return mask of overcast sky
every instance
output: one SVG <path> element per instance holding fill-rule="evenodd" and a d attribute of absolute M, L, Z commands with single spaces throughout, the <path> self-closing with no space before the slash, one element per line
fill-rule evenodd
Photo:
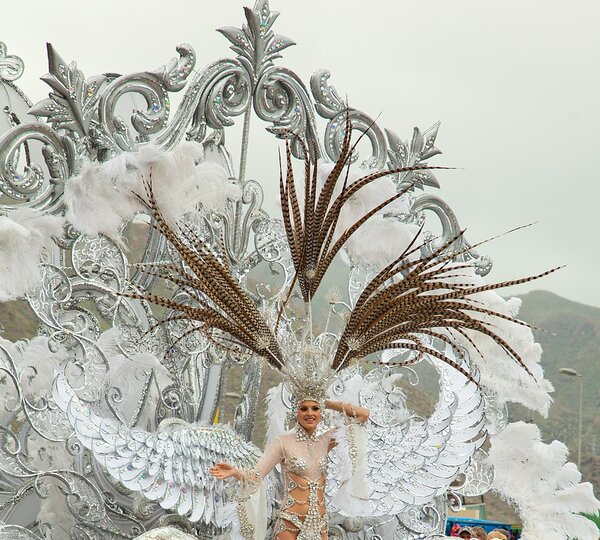
<path fill-rule="evenodd" d="M 597 36 L 600 23 L 600 2 L 594 0 L 549 1 L 545 0 L 435 0 L 429 1 L 373 0 L 361 3 L 355 0 L 271 0 L 271 8 L 282 12 L 274 30 L 295 40 L 298 45 L 285 51 L 279 64 L 296 71 L 307 84 L 311 73 L 322 67 L 332 71 L 331 81 L 352 106 L 374 116 L 381 113 L 379 124 L 409 139 L 414 125 L 424 129 L 439 120 L 442 124 L 436 145 L 444 152 L 434 163 L 464 168 L 437 174 L 442 186 L 440 194 L 451 204 L 472 242 L 536 220 L 537 226 L 488 244 L 482 251 L 495 260 L 492 278 L 498 280 L 535 273 L 556 265 L 567 264 L 567 269 L 517 292 L 542 288 L 579 302 L 600 306 L 600 286 L 597 279 L 600 256 L 598 247 L 600 187 L 597 125 L 600 119 L 600 46 Z M 68 63 L 75 59 L 86 77 L 103 72 L 129 72 L 155 69 L 174 56 L 177 43 L 190 42 L 198 56 L 197 68 L 218 58 L 232 56 L 225 38 L 213 30 L 221 26 L 240 26 L 244 20 L 242 5 L 251 5 L 252 0 L 209 2 L 204 1 L 106 0 L 94 3 L 64 0 L 18 2 L 10 0 L 10 12 L 2 18 L 0 40 L 6 43 L 9 54 L 19 55 L 26 63 L 25 73 L 18 83 L 35 103 L 46 96 L 47 88 L 38 78 L 47 71 L 44 42 L 50 41 Z M 277 143 L 264 133 L 264 124 L 254 117 L 248 176 L 271 184 L 275 179 Z M 236 154 L 235 134 L 229 139 Z"/>

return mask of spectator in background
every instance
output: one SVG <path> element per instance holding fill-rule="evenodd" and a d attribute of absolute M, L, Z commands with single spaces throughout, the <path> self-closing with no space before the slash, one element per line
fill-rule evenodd
<path fill-rule="evenodd" d="M 482 527 L 473 527 L 472 531 L 473 537 L 477 540 L 487 540 L 487 534 L 486 530 Z"/>
<path fill-rule="evenodd" d="M 450 532 L 450 536 L 453 537 L 458 537 L 458 535 L 461 529 L 460 525 L 456 523 L 454 523 L 451 528 Z"/>
<path fill-rule="evenodd" d="M 459 538 L 471 540 L 474 536 L 473 529 L 469 527 L 463 527 L 462 529 L 461 527 L 459 534 L 458 533 Z"/>
<path fill-rule="evenodd" d="M 496 529 L 492 531 L 487 535 L 487 540 L 509 540 L 510 536 L 506 534 L 503 533 L 507 532 L 502 529 Z"/>

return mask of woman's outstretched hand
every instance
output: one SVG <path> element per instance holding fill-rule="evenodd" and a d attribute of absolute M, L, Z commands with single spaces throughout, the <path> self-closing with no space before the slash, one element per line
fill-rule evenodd
<path fill-rule="evenodd" d="M 217 463 L 214 467 L 210 469 L 211 474 L 216 478 L 222 480 L 232 477 L 236 476 L 237 469 L 231 465 L 226 463 Z"/>

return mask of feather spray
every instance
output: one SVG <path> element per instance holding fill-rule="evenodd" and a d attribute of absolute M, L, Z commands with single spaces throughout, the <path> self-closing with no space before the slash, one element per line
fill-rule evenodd
<path fill-rule="evenodd" d="M 471 336 L 476 333 L 487 336 L 531 376 L 531 371 L 515 349 L 494 330 L 493 320 L 503 320 L 526 326 L 522 321 L 489 308 L 475 299 L 477 294 L 534 280 L 554 272 L 556 268 L 535 276 L 492 284 L 477 285 L 457 282 L 455 278 L 473 265 L 454 262 L 456 258 L 477 246 L 465 247 L 457 252 L 455 247 L 462 244 L 463 231 L 426 256 L 419 256 L 422 246 L 418 244 L 420 229 L 405 250 L 374 277 L 362 292 L 348 318 L 336 348 L 330 358 L 329 371 L 323 377 L 323 384 L 354 361 L 377 352 L 402 349 L 414 352 L 411 359 L 400 363 L 416 363 L 427 354 L 448 364 L 470 379 L 476 379 L 453 358 L 462 357 L 465 340 L 479 351 Z M 179 224 L 177 232 L 163 216 L 155 198 L 151 179 L 146 184 L 146 196 L 137 198 L 149 208 L 157 228 L 179 254 L 187 267 L 171 264 L 149 267 L 143 270 L 169 281 L 186 291 L 197 302 L 196 306 L 145 293 L 131 293 L 132 297 L 146 300 L 171 310 L 175 313 L 164 321 L 187 320 L 195 323 L 187 333 L 201 331 L 220 346 L 241 347 L 264 358 L 280 371 L 292 359 L 285 357 L 273 331 L 264 320 L 251 297 L 240 285 L 226 262 L 187 226 Z M 287 171 L 285 177 L 280 167 L 280 193 L 283 221 L 295 272 L 288 296 L 281 307 L 280 315 L 297 282 L 305 303 L 309 306 L 330 264 L 351 236 L 368 220 L 412 189 L 411 185 L 373 207 L 340 232 L 336 232 L 340 215 L 353 196 L 376 180 L 390 174 L 438 167 L 416 166 L 371 173 L 349 183 L 349 162 L 357 143 L 351 144 L 352 127 L 347 116 L 345 135 L 340 156 L 323 183 L 319 187 L 317 167 L 303 141 L 298 141 L 305 153 L 304 196 L 301 204 L 295 185 L 289 140 L 286 144 Z M 432 339 L 438 339 L 450 347 L 453 355 L 446 355 L 431 345 Z"/>
<path fill-rule="evenodd" d="M 492 284 L 477 286 L 450 282 L 458 270 L 472 268 L 471 264 L 457 265 L 452 261 L 474 247 L 465 248 L 457 253 L 453 248 L 461 244 L 464 230 L 427 256 L 414 258 L 422 246 L 415 246 L 420 235 L 420 229 L 403 252 L 375 276 L 362 292 L 345 325 L 331 366 L 334 372 L 339 372 L 353 361 L 381 351 L 402 349 L 416 352 L 408 363 L 416 363 L 426 354 L 445 362 L 472 380 L 472 375 L 452 359 L 429 344 L 432 337 L 449 344 L 455 356 L 462 357 L 462 344 L 452 337 L 458 335 L 475 345 L 468 332 L 484 334 L 489 337 L 531 376 L 529 368 L 512 346 L 494 331 L 492 323 L 481 320 L 480 315 L 526 325 L 522 322 L 481 305 L 471 297 L 477 294 L 531 281 L 553 273 L 558 267 L 535 276 Z M 409 167 L 371 173 L 348 184 L 348 165 L 356 144 L 351 144 L 352 126 L 347 115 L 345 134 L 339 158 L 321 187 L 317 185 L 317 166 L 311 162 L 309 153 L 304 147 L 305 163 L 304 208 L 300 207 L 294 181 L 290 144 L 286 144 L 287 171 L 285 179 L 280 171 L 280 196 L 284 225 L 296 273 L 290 289 L 298 282 L 304 302 L 309 305 L 333 259 L 348 240 L 365 222 L 413 188 L 412 184 L 377 205 L 336 235 L 339 220 L 344 207 L 357 192 L 374 181 L 387 175 L 415 170 L 446 167 Z"/>
<path fill-rule="evenodd" d="M 394 174 L 426 169 L 448 169 L 449 167 L 414 166 L 374 172 L 348 183 L 350 159 L 358 143 L 351 144 L 352 128 L 349 115 L 347 115 L 344 138 L 339 158 L 321 187 L 318 186 L 318 171 L 316 162 L 311 161 L 311 154 L 302 140 L 298 140 L 305 156 L 304 201 L 304 209 L 301 209 L 295 184 L 289 140 L 286 140 L 286 176 L 280 170 L 280 199 L 284 225 L 296 274 L 292 287 L 298 282 L 304 302 L 308 304 L 314 296 L 325 274 L 335 257 L 350 238 L 364 223 L 383 209 L 406 194 L 414 187 L 414 182 L 368 211 L 338 235 L 336 231 L 343 208 L 359 191 L 380 178 Z"/>
<path fill-rule="evenodd" d="M 160 323 L 188 320 L 194 324 L 179 339 L 199 330 L 221 348 L 230 348 L 240 353 L 240 347 L 265 359 L 276 368 L 283 367 L 283 357 L 277 340 L 248 293 L 241 287 L 228 264 L 197 234 L 188 225 L 180 224 L 177 232 L 164 218 L 157 204 L 150 175 L 149 181 L 145 182 L 146 197 L 137 196 L 141 204 L 146 205 L 154 219 L 153 226 L 163 234 L 166 239 L 179 254 L 185 265 L 170 264 L 152 265 L 140 265 L 142 271 L 163 279 L 185 290 L 197 304 L 191 305 L 168 298 L 144 292 L 122 293 L 127 297 L 145 300 L 170 310 L 175 313 Z"/>

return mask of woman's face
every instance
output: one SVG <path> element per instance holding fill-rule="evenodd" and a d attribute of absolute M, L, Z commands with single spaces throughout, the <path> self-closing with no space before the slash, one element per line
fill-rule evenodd
<path fill-rule="evenodd" d="M 311 433 L 317 426 L 321 418 L 321 407 L 316 401 L 304 401 L 299 404 L 297 415 L 297 420 L 301 427 L 303 427 L 306 432 Z"/>

